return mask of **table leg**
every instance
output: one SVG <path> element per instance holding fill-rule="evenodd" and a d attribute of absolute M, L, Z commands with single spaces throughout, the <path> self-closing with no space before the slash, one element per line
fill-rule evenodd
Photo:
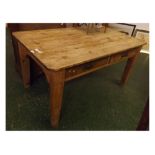
<path fill-rule="evenodd" d="M 49 78 L 50 80 L 49 79 L 50 91 L 50 101 L 51 117 L 51 123 L 52 127 L 58 127 L 60 115 L 61 111 L 62 101 L 64 86 L 64 71 L 60 71 L 54 72 L 52 71 L 51 77 Z"/>
<path fill-rule="evenodd" d="M 22 45 L 19 43 L 18 42 L 19 54 L 20 59 L 21 71 L 22 77 L 25 89 L 26 87 L 27 89 L 30 85 L 30 62 L 28 57 L 26 53 L 27 53 L 27 49 Z"/>
<path fill-rule="evenodd" d="M 121 81 L 121 84 L 124 85 L 127 81 L 129 77 L 129 75 L 133 66 L 135 61 L 137 57 L 137 55 L 135 55 L 135 56 L 128 59 L 123 73 Z"/>
<path fill-rule="evenodd" d="M 19 55 L 18 52 L 19 54 L 18 50 L 19 51 L 18 46 L 17 42 L 18 43 L 14 37 L 12 37 L 12 42 L 14 54 L 15 62 L 15 67 L 17 72 L 21 75 L 20 64 L 20 60 Z"/>

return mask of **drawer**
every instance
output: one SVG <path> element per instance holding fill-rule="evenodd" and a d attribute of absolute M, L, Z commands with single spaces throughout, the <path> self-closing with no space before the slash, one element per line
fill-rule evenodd
<path fill-rule="evenodd" d="M 120 61 L 131 57 L 136 55 L 137 53 L 137 49 L 133 49 L 131 50 L 130 50 L 116 54 L 112 55 L 110 58 L 110 59 L 109 63 L 112 64 Z"/>
<path fill-rule="evenodd" d="M 96 60 L 86 63 L 76 66 L 74 66 L 70 68 L 66 69 L 65 75 L 65 79 L 68 80 L 72 79 L 76 77 L 81 76 L 85 74 L 89 73 L 103 67 L 104 66 L 108 65 L 109 57 L 104 57 L 106 58 L 103 58 Z"/>

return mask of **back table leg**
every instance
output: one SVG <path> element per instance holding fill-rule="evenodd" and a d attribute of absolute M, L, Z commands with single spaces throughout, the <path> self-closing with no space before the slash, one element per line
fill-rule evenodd
<path fill-rule="evenodd" d="M 25 89 L 26 87 L 27 89 L 30 85 L 30 61 L 28 56 L 27 55 L 27 50 L 22 44 L 18 43 L 19 55 L 20 59 L 20 63 L 22 76 L 23 81 Z"/>

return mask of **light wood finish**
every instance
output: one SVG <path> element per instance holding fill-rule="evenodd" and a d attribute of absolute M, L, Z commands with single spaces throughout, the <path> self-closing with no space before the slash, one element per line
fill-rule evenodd
<path fill-rule="evenodd" d="M 59 70 L 64 68 L 68 68 L 77 64 L 82 64 L 82 63 L 90 61 L 116 53 L 136 47 L 140 46 L 144 44 L 144 42 L 135 38 L 132 38 L 122 33 L 115 31 L 111 29 L 107 29 L 106 33 L 102 32 L 98 33 L 94 33 L 86 35 L 85 32 L 79 30 L 74 28 L 66 28 L 64 29 L 58 29 L 38 30 L 34 31 L 16 32 L 12 34 L 25 46 L 31 51 L 32 50 L 37 49 L 42 52 L 38 53 L 37 51 L 33 53 L 37 59 L 41 62 L 49 69 L 55 70 Z"/>
<path fill-rule="evenodd" d="M 56 71 L 50 72 L 49 76 L 50 80 L 49 86 L 50 84 L 50 101 L 51 117 L 51 125 L 54 127 L 58 127 L 59 120 L 60 116 L 61 107 L 62 105 L 62 101 L 64 85 L 64 80 L 65 74 L 64 70 L 59 71 L 55 72 Z"/>
<path fill-rule="evenodd" d="M 73 79 L 81 76 L 92 72 L 104 67 L 117 63 L 124 60 L 128 60 L 127 62 L 133 61 L 137 56 L 137 55 L 140 51 L 141 47 L 137 47 L 139 48 L 135 48 L 125 51 L 102 58 L 89 62 L 82 64 L 71 67 L 66 69 L 65 76 L 65 81 L 71 80 Z M 129 73 L 129 68 L 131 69 L 132 67 L 131 65 L 131 67 L 126 67 L 123 75 L 122 80 L 124 81 L 123 84 L 126 82 L 123 80 L 127 80 Z M 128 65 L 126 66 L 129 66 L 129 62 Z"/>
<path fill-rule="evenodd" d="M 20 76 L 22 76 L 20 63 L 19 57 L 19 53 L 17 44 L 16 39 L 14 39 L 13 35 L 12 37 L 12 32 L 23 31 L 37 30 L 46 29 L 61 28 L 65 28 L 66 26 L 66 24 L 54 23 L 8 23 L 7 26 L 8 29 L 10 30 L 14 52 L 15 62 L 16 71 L 18 72 Z M 31 77 L 31 81 L 35 80 L 42 72 L 39 66 L 31 59 L 30 60 L 30 69 Z"/>
<path fill-rule="evenodd" d="M 141 48 L 137 48 L 137 54 L 136 54 L 132 57 L 128 59 L 126 65 L 122 76 L 121 83 L 124 85 L 128 79 L 129 78 L 129 74 L 131 71 L 132 67 L 134 64 L 137 57 L 140 52 Z"/>
<path fill-rule="evenodd" d="M 109 59 L 109 57 L 104 57 L 106 58 L 103 58 L 96 60 L 86 63 L 74 66 L 67 69 L 66 68 L 65 76 L 65 80 L 67 81 L 73 79 L 77 77 L 79 77 L 86 74 L 90 73 L 96 70 L 105 67 L 103 66 L 107 66 Z"/>
<path fill-rule="evenodd" d="M 67 28 L 63 30 L 62 29 L 33 31 L 21 32 L 14 33 L 15 38 L 18 40 L 18 44 L 20 56 L 20 60 L 24 86 L 27 87 L 29 86 L 30 77 L 29 68 L 29 58 L 33 59 L 41 68 L 45 74 L 46 77 L 49 84 L 50 92 L 51 118 L 51 125 L 54 127 L 58 127 L 61 111 L 62 101 L 64 86 L 65 81 L 67 81 L 89 73 L 112 64 L 128 59 L 122 78 L 122 83 L 126 82 L 135 60 L 144 42 L 140 40 L 128 37 L 120 32 L 116 32 L 110 29 L 108 29 L 107 33 L 99 33 L 87 35 L 81 31 L 71 28 Z"/>
<path fill-rule="evenodd" d="M 19 54 L 20 61 L 21 67 L 21 72 L 24 85 L 25 88 L 28 88 L 30 85 L 30 62 L 28 57 L 26 48 L 23 46 L 18 42 Z"/>

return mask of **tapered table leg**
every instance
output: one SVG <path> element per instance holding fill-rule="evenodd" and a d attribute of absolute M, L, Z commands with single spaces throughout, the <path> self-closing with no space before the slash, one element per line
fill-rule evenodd
<path fill-rule="evenodd" d="M 129 77 L 129 75 L 133 66 L 135 61 L 137 57 L 137 55 L 128 59 L 123 73 L 121 81 L 121 84 L 124 85 L 127 81 Z"/>
<path fill-rule="evenodd" d="M 21 71 L 23 83 L 24 83 L 24 87 L 27 88 L 30 86 L 30 62 L 28 57 L 26 53 L 27 53 L 27 49 L 22 45 L 19 43 L 18 44 L 19 53 L 20 61 Z"/>
<path fill-rule="evenodd" d="M 62 101 L 64 86 L 64 71 L 59 71 L 55 72 L 51 72 L 53 73 L 49 75 L 52 77 L 48 78 L 51 80 L 49 80 L 50 90 L 50 101 L 51 117 L 51 123 L 52 127 L 58 127 L 59 123 L 59 120 L 61 111 Z"/>

